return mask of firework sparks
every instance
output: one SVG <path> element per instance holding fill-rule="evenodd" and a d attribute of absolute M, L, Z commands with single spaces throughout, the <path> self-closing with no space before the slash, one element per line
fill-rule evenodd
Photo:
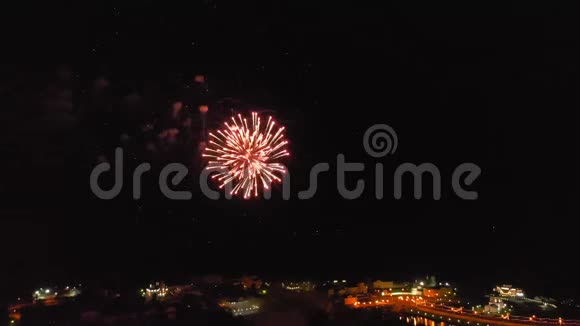
<path fill-rule="evenodd" d="M 236 195 L 241 191 L 245 199 L 253 195 L 258 196 L 259 188 L 268 189 L 272 183 L 281 181 L 281 176 L 286 173 L 286 167 L 274 161 L 290 154 L 285 148 L 288 142 L 284 138 L 284 127 L 277 127 L 275 122 L 270 116 L 264 127 L 257 113 L 253 112 L 249 124 L 246 118 L 239 114 L 235 117 L 231 117 L 231 121 L 225 122 L 225 129 L 218 130 L 216 134 L 210 133 L 209 143 L 202 156 L 210 159 L 206 169 L 217 171 L 211 177 L 217 180 L 222 188 L 231 183 L 233 187 L 230 193 Z"/>

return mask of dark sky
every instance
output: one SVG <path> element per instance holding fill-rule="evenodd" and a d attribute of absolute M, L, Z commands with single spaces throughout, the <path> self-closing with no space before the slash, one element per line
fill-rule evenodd
<path fill-rule="evenodd" d="M 396 2 L 368 8 L 339 4 L 223 2 L 210 0 L 170 6 L 149 1 L 131 5 L 111 1 L 82 7 L 18 9 L 3 21 L 4 26 L 22 26 L 7 37 L 22 54 L 13 64 L 2 64 L 2 103 L 10 108 L 2 122 L 2 196 L 1 245 L 7 252 L 5 273 L 13 291 L 70 278 L 131 281 L 156 277 L 177 277 L 191 273 L 214 272 L 317 276 L 342 275 L 402 278 L 432 274 L 485 287 L 499 281 L 520 284 L 540 293 L 574 296 L 575 290 L 560 284 L 580 271 L 573 265 L 577 250 L 577 154 L 578 44 L 575 18 L 567 15 L 572 8 L 536 7 L 527 3 L 506 3 L 500 7 L 415 7 Z M 269 108 L 287 127 L 293 156 L 288 163 L 292 176 L 293 200 L 211 201 L 196 193 L 190 202 L 173 202 L 154 194 L 137 202 L 129 199 L 130 189 L 112 203 L 98 200 L 90 192 L 88 180 L 93 158 L 88 140 L 103 140 L 74 118 L 87 102 L 86 94 L 97 77 L 109 80 L 113 101 L 133 92 L 146 98 L 149 84 L 160 84 L 164 99 L 173 99 L 176 80 L 190 80 L 195 73 L 206 74 L 212 99 L 230 97 L 242 100 L 243 106 Z M 442 172 L 442 200 L 414 199 L 408 190 L 402 200 L 394 200 L 391 191 L 393 169 L 403 162 L 436 164 Z M 341 153 L 350 161 L 364 161 L 368 169 L 359 175 L 372 188 L 374 162 L 383 162 L 387 176 L 384 200 L 375 200 L 369 188 L 361 199 L 346 201 L 336 192 L 336 155 Z M 366 155 L 361 142 L 366 128 L 382 122 L 395 128 L 400 142 L 395 155 L 377 160 Z M 452 193 L 450 179 L 453 168 L 464 162 L 475 162 L 483 171 L 473 186 L 480 194 L 477 201 L 462 201 Z M 314 200 L 296 200 L 295 191 L 307 188 L 309 169 L 317 162 L 330 162 L 332 172 L 320 178 L 321 188 Z M 70 111 L 58 115 L 50 111 L 50 97 L 64 88 L 70 90 Z M 64 86 L 57 72 L 71 72 Z M 213 114 L 210 123 L 217 124 L 222 116 Z"/>

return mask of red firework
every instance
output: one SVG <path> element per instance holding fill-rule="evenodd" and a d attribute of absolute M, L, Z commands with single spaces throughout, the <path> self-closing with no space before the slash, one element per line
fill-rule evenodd
<path fill-rule="evenodd" d="M 261 118 L 253 111 L 249 124 L 247 119 L 239 114 L 235 117 L 231 117 L 231 123 L 225 122 L 225 128 L 214 134 L 209 132 L 209 143 L 202 156 L 210 159 L 206 169 L 216 171 L 212 178 L 217 179 L 221 188 L 229 184 L 233 186 L 231 194 L 237 195 L 241 190 L 244 198 L 259 195 L 259 188 L 268 189 L 273 182 L 280 182 L 282 177 L 287 171 L 284 165 L 275 161 L 290 154 L 285 148 L 288 143 L 284 138 L 284 127 L 276 127 L 276 122 L 269 116 L 265 127 L 261 123 Z"/>

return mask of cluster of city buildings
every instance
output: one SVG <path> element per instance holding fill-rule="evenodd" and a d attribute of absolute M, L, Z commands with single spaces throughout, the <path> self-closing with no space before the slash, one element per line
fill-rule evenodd
<path fill-rule="evenodd" d="M 496 286 L 493 290 L 489 298 L 489 303 L 483 307 L 483 312 L 487 313 L 496 314 L 509 313 L 511 310 L 507 302 L 513 299 L 521 299 L 525 298 L 523 290 L 519 288 L 516 288 L 511 285 L 504 285 L 500 286 Z"/>
<path fill-rule="evenodd" d="M 543 311 L 550 311 L 558 308 L 556 305 L 556 300 L 551 298 L 541 297 L 537 297 L 531 298 L 525 295 L 524 291 L 520 288 L 516 288 L 511 285 L 501 285 L 493 288 L 492 293 L 489 297 L 489 303 L 483 307 L 483 312 L 491 314 L 498 314 L 509 313 L 512 311 L 512 307 L 517 306 L 522 306 L 529 305 L 527 306 L 538 308 Z"/>
<path fill-rule="evenodd" d="M 316 296 L 327 297 L 328 301 L 354 307 L 384 302 L 386 304 L 394 298 L 423 303 L 433 306 L 463 307 L 455 287 L 447 282 L 437 282 L 433 276 L 411 282 L 401 282 L 377 280 L 362 282 L 354 282 L 341 279 L 318 282 L 303 280 L 287 280 L 274 283 L 265 281 L 256 276 L 244 276 L 237 278 L 227 278 L 217 275 L 207 275 L 202 277 L 191 279 L 191 283 L 169 285 L 162 281 L 153 282 L 138 291 L 145 305 L 155 302 L 169 308 L 178 306 L 190 308 L 196 303 L 201 310 L 213 307 L 231 316 L 245 316 L 258 313 L 262 310 L 267 294 L 274 293 L 304 293 L 316 291 Z M 494 315 L 509 315 L 514 304 L 518 302 L 538 303 L 548 308 L 556 306 L 544 300 L 526 298 L 522 289 L 507 285 L 494 287 L 487 304 L 471 307 L 472 313 L 476 314 L 483 313 Z M 21 302 L 11 307 L 10 318 L 15 326 L 22 316 L 20 310 L 38 306 L 48 306 L 65 304 L 83 293 L 80 286 L 40 288 L 32 292 L 32 301 L 28 303 Z M 105 291 L 104 301 L 121 295 L 116 292 Z"/>
<path fill-rule="evenodd" d="M 424 297 L 430 299 L 435 302 L 453 302 L 456 298 L 456 288 L 454 288 L 447 282 L 441 282 L 437 283 L 435 277 L 431 276 L 421 280 L 416 280 L 413 282 L 401 282 L 377 280 L 369 282 L 350 283 L 345 280 L 335 280 L 324 283 L 328 288 L 328 297 L 342 298 L 347 305 L 353 305 L 357 302 L 374 302 L 379 300 L 386 296 L 403 296 Z"/>

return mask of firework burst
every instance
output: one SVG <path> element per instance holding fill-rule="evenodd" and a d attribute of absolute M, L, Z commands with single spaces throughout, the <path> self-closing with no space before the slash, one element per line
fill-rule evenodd
<path fill-rule="evenodd" d="M 264 126 L 261 122 L 261 117 L 253 111 L 250 122 L 239 114 L 223 124 L 225 128 L 214 133 L 209 133 L 209 143 L 202 156 L 210 159 L 206 169 L 217 171 L 211 177 L 217 180 L 221 188 L 232 183 L 232 189 L 229 193 L 236 195 L 241 191 L 245 199 L 253 196 L 258 196 L 259 188 L 268 189 L 272 183 L 281 181 L 282 175 L 286 173 L 286 168 L 275 160 L 290 155 L 285 148 L 288 142 L 284 138 L 284 127 L 277 127 L 275 122 L 270 116 Z"/>

